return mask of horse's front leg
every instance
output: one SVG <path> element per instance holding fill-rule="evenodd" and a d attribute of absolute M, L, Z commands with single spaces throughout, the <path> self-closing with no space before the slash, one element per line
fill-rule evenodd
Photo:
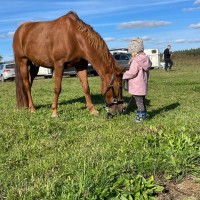
<path fill-rule="evenodd" d="M 52 117 L 57 117 L 58 115 L 57 109 L 58 107 L 58 100 L 61 90 L 61 85 L 63 72 L 64 66 L 60 67 L 62 66 L 55 66 L 54 69 L 54 81 L 55 79 L 54 84 L 54 99 L 52 105 Z"/>
<path fill-rule="evenodd" d="M 81 82 L 85 97 L 86 101 L 86 103 L 87 107 L 91 114 L 98 115 L 99 113 L 95 108 L 93 104 L 91 99 L 90 90 L 87 77 L 87 70 L 85 69 L 83 70 L 77 71 L 80 82 Z"/>
<path fill-rule="evenodd" d="M 32 87 L 33 81 L 34 79 L 37 75 L 39 71 L 39 67 L 35 65 L 31 62 L 29 66 L 30 67 L 29 72 L 29 77 L 30 87 Z"/>

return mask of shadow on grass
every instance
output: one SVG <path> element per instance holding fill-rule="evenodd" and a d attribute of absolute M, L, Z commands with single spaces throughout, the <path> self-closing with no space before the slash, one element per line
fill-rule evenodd
<path fill-rule="evenodd" d="M 171 104 L 170 104 L 161 108 L 154 110 L 150 112 L 148 112 L 149 117 L 147 118 L 151 119 L 157 115 L 161 113 L 170 111 L 171 110 L 176 109 L 179 105 L 180 107 L 180 103 L 176 102 Z M 124 97 L 124 101 L 127 105 L 128 106 L 124 114 L 129 114 L 136 111 L 134 110 L 137 110 L 137 105 L 136 107 L 135 99 L 132 97 Z M 85 104 L 86 104 L 85 97 L 83 96 L 80 97 L 68 100 L 65 100 L 61 102 L 59 102 L 59 105 L 63 105 L 72 104 L 78 102 Z M 92 94 L 91 97 L 92 101 L 94 105 L 100 104 L 105 105 L 104 100 L 104 98 L 102 94 Z M 45 105 L 38 105 L 37 104 L 36 109 L 40 109 L 44 107 L 48 107 L 51 108 L 51 104 L 47 104 Z M 146 106 L 148 107 L 150 104 L 151 100 L 147 99 L 146 100 Z M 86 106 L 82 107 L 80 108 L 82 109 L 86 109 Z M 104 109 L 103 106 L 102 109 Z"/>
<path fill-rule="evenodd" d="M 180 107 L 180 103 L 176 102 L 171 104 L 170 104 L 161 108 L 159 108 L 150 112 L 148 112 L 148 116 L 149 115 L 148 119 L 151 119 L 157 115 L 159 115 L 161 113 L 176 109 L 179 105 Z M 137 109 L 137 108 L 134 97 L 133 97 L 128 99 L 127 97 L 127 99 L 128 106 L 124 114 L 129 114 L 136 111 Z M 151 100 L 147 99 L 146 98 L 146 103 L 147 109 L 150 104 Z"/>
<path fill-rule="evenodd" d="M 85 106 L 81 107 L 81 109 L 86 109 L 86 103 L 85 97 L 83 94 L 83 96 L 76 98 L 75 98 L 68 100 L 67 99 L 60 102 L 58 100 L 58 105 L 65 105 L 77 103 L 77 102 L 85 104 Z M 104 109 L 105 104 L 104 100 L 104 96 L 101 94 L 91 94 L 92 104 L 93 102 L 94 106 L 99 104 L 102 105 L 102 109 L 98 110 L 100 111 Z M 138 108 L 137 107 L 135 104 L 135 100 L 133 98 L 129 97 L 124 97 L 124 103 L 129 104 L 129 108 L 127 110 L 125 114 L 129 114 L 131 112 L 135 112 L 133 111 Z M 51 108 L 51 104 L 41 104 L 39 105 L 35 105 L 36 109 L 40 109 L 48 107 Z M 147 105 L 149 105 L 150 100 L 145 100 L 147 101 Z M 53 99 L 52 100 L 53 102 Z"/>
<path fill-rule="evenodd" d="M 77 102 L 81 103 L 86 104 L 85 96 L 80 96 L 82 97 L 74 98 L 69 100 L 65 100 L 60 102 L 58 100 L 58 105 L 63 105 L 72 104 Z M 104 99 L 103 95 L 99 94 L 94 94 L 96 95 L 91 95 L 92 102 L 94 105 L 97 104 L 104 104 Z M 51 107 L 51 104 L 46 104 L 44 105 L 36 105 L 36 109 L 40 109 L 46 107 Z M 87 107 L 82 107 L 82 109 L 84 109 Z M 53 102 L 53 99 L 52 100 Z"/>
<path fill-rule="evenodd" d="M 129 114 L 136 111 L 137 109 L 137 105 L 136 105 L 134 97 L 133 96 L 131 97 L 126 97 L 124 98 L 125 102 L 126 104 L 127 102 L 127 107 L 125 113 L 123 114 Z M 146 102 L 146 106 L 149 106 L 150 105 L 150 101 L 152 100 L 146 99 L 145 102 Z"/>
<path fill-rule="evenodd" d="M 154 110 L 148 113 L 149 115 L 149 117 L 147 118 L 151 119 L 155 116 L 161 113 L 171 111 L 169 110 L 173 110 L 176 109 L 179 105 L 180 107 L 180 103 L 176 102 L 171 104 L 170 104 L 161 108 Z"/>
<path fill-rule="evenodd" d="M 94 105 L 96 104 L 100 104 L 102 103 L 103 105 L 104 101 L 103 95 L 99 94 L 91 94 L 91 98 L 92 102 Z M 86 103 L 85 97 L 84 95 L 82 96 L 81 97 L 68 100 L 63 101 L 59 103 L 61 105 L 66 104 L 70 104 L 78 102 L 82 103 Z"/>

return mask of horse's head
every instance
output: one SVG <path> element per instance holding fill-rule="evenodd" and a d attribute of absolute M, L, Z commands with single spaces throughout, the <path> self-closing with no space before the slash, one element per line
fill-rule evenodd
<path fill-rule="evenodd" d="M 123 102 L 124 102 L 122 92 L 122 77 L 123 73 L 125 70 L 125 68 L 120 67 L 116 67 L 116 70 L 114 75 L 113 73 L 111 78 L 105 87 L 104 97 L 106 106 L 106 112 L 107 110 L 106 117 L 109 118 L 114 116 L 118 113 L 123 113 L 124 109 Z"/>

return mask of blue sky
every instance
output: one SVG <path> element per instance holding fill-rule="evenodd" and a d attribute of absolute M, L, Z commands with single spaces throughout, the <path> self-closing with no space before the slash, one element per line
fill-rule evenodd
<path fill-rule="evenodd" d="M 180 50 L 200 47 L 200 0 L 133 0 L 66 0 L 5 0 L 1 2 L 0 11 L 0 55 L 3 56 L 3 61 L 13 60 L 12 40 L 14 32 L 20 24 L 26 21 L 48 21 L 59 17 L 67 13 L 71 10 L 75 11 L 83 21 L 92 26 L 104 39 L 110 49 L 113 48 L 127 47 L 131 38 L 138 36 L 143 38 L 144 42 L 145 48 L 158 48 L 162 52 L 168 44 L 172 44 L 172 50 Z"/>

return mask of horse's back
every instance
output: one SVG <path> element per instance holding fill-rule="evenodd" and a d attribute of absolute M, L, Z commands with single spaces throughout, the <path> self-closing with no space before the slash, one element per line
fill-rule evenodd
<path fill-rule="evenodd" d="M 54 20 L 50 21 L 43 21 L 33 22 L 31 21 L 25 22 L 19 26 L 14 35 L 14 41 L 15 39 L 16 38 L 23 43 L 25 43 L 26 40 L 27 42 L 30 36 L 31 39 L 34 35 L 34 39 L 35 41 L 41 37 L 44 39 L 46 35 L 46 38 L 50 38 L 53 36 L 55 37 L 55 34 L 60 33 L 60 35 L 56 35 L 57 36 L 61 36 L 60 30 L 64 30 L 68 29 L 68 31 L 69 31 L 74 21 L 78 20 L 78 16 L 72 11 L 67 14 Z"/>
<path fill-rule="evenodd" d="M 75 40 L 76 30 L 74 24 L 74 20 L 70 15 L 66 15 L 55 20 L 43 22 L 26 22 L 20 26 L 17 30 L 14 35 L 13 43 L 13 47 L 15 55 L 20 55 L 21 57 L 25 56 L 33 62 L 39 65 L 48 67 L 52 67 L 54 63 L 53 63 L 55 59 L 59 59 L 58 56 L 62 57 L 67 55 L 67 50 L 73 46 L 76 47 L 76 38 Z"/>

